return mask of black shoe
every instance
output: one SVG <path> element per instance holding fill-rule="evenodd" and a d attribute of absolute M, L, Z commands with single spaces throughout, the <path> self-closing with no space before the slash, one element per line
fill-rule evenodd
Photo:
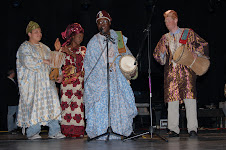
<path fill-rule="evenodd" d="M 197 137 L 197 133 L 194 131 L 190 131 L 189 136 L 189 137 L 193 138 Z"/>
<path fill-rule="evenodd" d="M 22 133 L 21 132 L 21 128 L 16 128 L 18 129 L 15 129 L 11 131 L 10 131 L 7 133 L 14 135 Z"/>
<path fill-rule="evenodd" d="M 17 131 L 15 130 L 11 130 L 13 131 L 9 131 L 8 133 L 14 135 L 18 134 L 17 133 Z"/>
<path fill-rule="evenodd" d="M 169 137 L 179 137 L 179 133 L 178 135 L 177 133 L 173 131 L 169 131 L 168 134 Z"/>

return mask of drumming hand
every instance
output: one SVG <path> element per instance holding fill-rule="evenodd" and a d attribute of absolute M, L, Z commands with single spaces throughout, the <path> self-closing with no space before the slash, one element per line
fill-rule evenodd
<path fill-rule="evenodd" d="M 43 63 L 48 64 L 46 65 L 50 65 L 50 60 L 46 59 L 43 59 Z"/>
<path fill-rule="evenodd" d="M 56 82 L 58 83 L 61 83 L 63 79 L 63 75 L 61 75 L 57 78 Z"/>
<path fill-rule="evenodd" d="M 59 51 L 61 47 L 61 42 L 60 44 L 59 38 L 57 38 L 54 44 L 56 52 L 57 51 Z"/>

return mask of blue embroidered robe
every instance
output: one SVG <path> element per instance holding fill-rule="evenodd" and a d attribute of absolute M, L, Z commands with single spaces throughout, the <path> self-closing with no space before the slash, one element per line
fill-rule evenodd
<path fill-rule="evenodd" d="M 43 63 L 43 59 L 49 59 L 49 54 L 51 50 L 45 45 L 40 42 L 39 44 L 41 48 L 39 49 L 34 45 L 27 41 L 21 44 L 17 53 L 17 62 L 16 60 L 17 68 L 17 74 L 19 86 L 20 96 L 18 111 L 17 125 L 24 128 L 29 127 L 38 123 L 42 125 L 48 125 L 48 121 L 53 119 L 57 120 L 61 120 L 59 98 L 57 92 L 55 83 L 49 79 L 50 70 L 49 66 Z"/>
<path fill-rule="evenodd" d="M 107 132 L 108 124 L 108 99 L 107 76 L 107 54 L 105 37 L 98 33 L 89 41 L 84 61 L 85 76 L 84 91 L 85 112 L 85 116 L 87 120 L 86 131 L 89 137 L 93 138 Z M 135 100 L 133 92 L 128 82 L 121 72 L 119 65 L 119 61 L 121 57 L 120 55 L 119 57 L 117 35 L 114 30 L 110 30 L 111 38 L 114 39 L 115 43 L 109 42 L 109 58 L 110 68 L 109 72 L 110 76 L 109 84 L 110 90 L 110 125 L 114 133 L 117 133 L 125 136 L 129 136 L 133 130 L 132 125 L 133 119 L 137 114 L 137 109 L 135 105 Z M 129 54 L 132 55 L 130 51 L 126 45 L 127 41 L 127 38 L 123 36 L 124 44 L 126 48 L 127 52 L 122 54 L 123 55 Z M 121 138 L 116 136 L 111 136 L 110 139 L 116 139 Z M 104 51 L 102 55 L 99 60 L 98 59 L 102 52 Z M 99 62 L 96 64 L 97 61 Z"/>

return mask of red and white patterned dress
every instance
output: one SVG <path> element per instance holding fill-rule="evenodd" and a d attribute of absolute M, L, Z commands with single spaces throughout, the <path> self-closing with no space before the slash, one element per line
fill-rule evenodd
<path fill-rule="evenodd" d="M 83 101 L 84 79 L 84 71 L 83 62 L 86 49 L 86 47 L 82 46 L 77 49 L 75 48 L 69 48 L 69 50 L 75 54 L 76 54 L 76 58 L 70 55 L 66 54 L 65 62 L 62 68 L 63 76 L 63 80 L 61 86 L 61 101 L 62 115 L 61 130 L 64 135 L 68 137 L 83 137 L 84 135 L 84 108 Z"/>

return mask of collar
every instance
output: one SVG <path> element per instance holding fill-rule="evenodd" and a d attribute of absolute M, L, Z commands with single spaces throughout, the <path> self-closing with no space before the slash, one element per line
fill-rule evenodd
<path fill-rule="evenodd" d="M 171 34 L 172 36 L 176 34 L 180 33 L 181 30 L 178 26 L 178 28 L 175 32 L 175 33 L 170 32 L 170 36 Z"/>

